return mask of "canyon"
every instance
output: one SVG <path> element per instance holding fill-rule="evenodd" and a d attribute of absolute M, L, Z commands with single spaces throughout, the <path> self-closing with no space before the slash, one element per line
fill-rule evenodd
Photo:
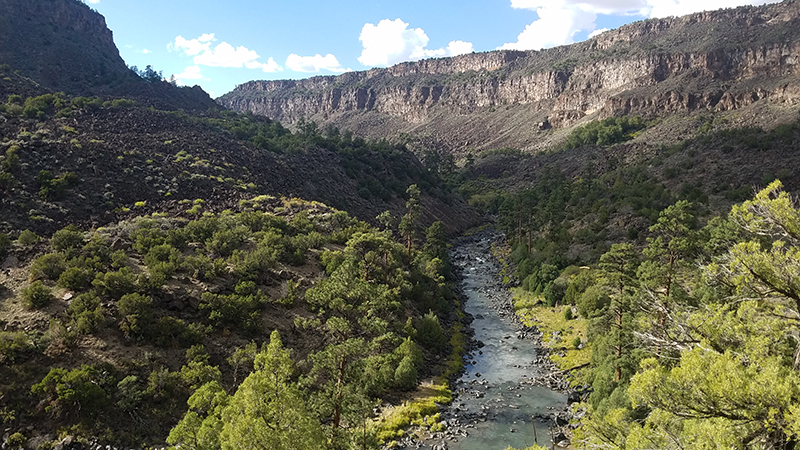
<path fill-rule="evenodd" d="M 779 4 L 705 12 L 676 18 L 654 19 L 633 23 L 576 44 L 538 51 L 497 51 L 402 63 L 391 67 L 299 80 L 255 81 L 244 83 L 216 100 L 225 107 L 241 112 L 251 112 L 292 125 L 302 118 L 316 121 L 320 126 L 347 129 L 367 137 L 421 142 L 426 148 L 445 149 L 454 153 L 505 147 L 534 151 L 554 146 L 566 134 L 561 131 L 591 120 L 624 115 L 640 115 L 650 118 L 701 111 L 713 113 L 739 110 L 760 102 L 784 107 L 800 103 L 800 2 L 790 1 Z"/>

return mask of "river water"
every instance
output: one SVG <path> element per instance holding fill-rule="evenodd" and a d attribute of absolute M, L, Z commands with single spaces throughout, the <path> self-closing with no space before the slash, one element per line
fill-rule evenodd
<path fill-rule="evenodd" d="M 509 447 L 524 448 L 535 443 L 550 448 L 552 442 L 551 427 L 554 414 L 566 410 L 567 398 L 565 394 L 532 384 L 532 379 L 546 373 L 536 362 L 541 352 L 536 340 L 517 324 L 510 303 L 510 293 L 499 281 L 500 267 L 491 255 L 491 244 L 497 234 L 486 233 L 460 242 L 451 254 L 454 268 L 459 275 L 460 288 L 466 299 L 464 310 L 474 318 L 471 326 L 479 347 L 465 358 L 465 372 L 452 388 L 455 401 L 443 412 L 443 419 L 447 421 L 448 432 L 437 433 L 425 440 L 419 448 L 461 450 L 504 450 Z M 556 441 L 563 439 L 556 436 Z"/>

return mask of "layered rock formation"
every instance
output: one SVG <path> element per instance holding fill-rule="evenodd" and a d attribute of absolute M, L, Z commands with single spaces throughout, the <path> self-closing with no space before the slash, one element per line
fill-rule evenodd
<path fill-rule="evenodd" d="M 590 119 L 626 114 L 658 115 L 699 110 L 728 111 L 762 100 L 793 104 L 800 104 L 800 2 L 793 0 L 773 5 L 739 8 L 633 23 L 577 44 L 540 51 L 499 51 L 404 63 L 393 67 L 297 81 L 251 81 L 218 99 L 225 106 L 240 111 L 249 111 L 293 124 L 302 117 L 344 128 L 372 137 L 409 135 L 455 151 L 506 146 L 531 149 L 539 148 L 550 138 L 549 126 L 559 129 Z"/>

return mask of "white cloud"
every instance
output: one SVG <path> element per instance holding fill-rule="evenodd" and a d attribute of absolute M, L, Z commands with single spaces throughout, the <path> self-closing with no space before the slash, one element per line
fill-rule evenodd
<path fill-rule="evenodd" d="M 209 33 L 194 39 L 186 39 L 178 35 L 173 43 L 168 44 L 168 50 L 180 52 L 187 56 L 193 56 L 194 66 L 200 66 L 238 68 L 261 69 L 265 72 L 274 72 L 284 70 L 271 58 L 265 63 L 260 62 L 258 53 L 243 46 L 235 47 L 224 41 L 214 46 L 216 40 L 214 33 Z"/>
<path fill-rule="evenodd" d="M 342 68 L 336 57 L 332 54 L 328 54 L 324 56 L 317 54 L 313 56 L 300 56 L 296 54 L 290 54 L 286 61 L 286 66 L 291 70 L 299 72 L 304 72 L 313 73 L 325 70 L 336 73 L 341 73 L 350 70 Z"/>
<path fill-rule="evenodd" d="M 775 2 L 778 0 L 511 0 L 511 8 L 531 10 L 537 13 L 538 19 L 527 26 L 518 37 L 517 42 L 505 44 L 499 48 L 525 50 L 538 49 L 573 43 L 575 35 L 582 31 L 588 32 L 593 36 L 607 30 L 596 30 L 595 20 L 598 14 L 609 15 L 635 15 L 647 17 L 660 17 L 689 14 L 695 12 L 747 5 L 758 5 Z"/>
<path fill-rule="evenodd" d="M 541 7 L 535 10 L 539 19 L 526 26 L 525 30 L 518 35 L 517 42 L 504 44 L 500 49 L 533 50 L 574 43 L 574 35 L 581 31 L 593 31 L 596 27 L 595 21 L 597 16 L 596 12 L 584 10 L 580 8 L 550 7 Z"/>
<path fill-rule="evenodd" d="M 142 52 L 143 54 L 147 54 L 151 53 L 151 51 L 147 49 L 143 49 Z"/>
<path fill-rule="evenodd" d="M 87 0 L 89 4 L 90 3 L 93 4 L 97 4 L 101 1 L 99 0 Z"/>
<path fill-rule="evenodd" d="M 607 28 L 602 28 L 593 31 L 587 36 L 590 38 L 591 38 L 610 30 Z"/>
<path fill-rule="evenodd" d="M 749 5 L 761 5 L 769 3 L 774 3 L 778 0 L 647 0 L 650 17 L 657 17 L 678 16 L 696 12 Z"/>
<path fill-rule="evenodd" d="M 401 62 L 433 57 L 453 56 L 474 51 L 472 44 L 464 41 L 451 41 L 447 48 L 437 49 L 425 49 L 430 39 L 421 28 L 408 29 L 409 25 L 398 18 L 394 20 L 385 19 L 376 24 L 368 23 L 363 26 L 359 39 L 362 43 L 363 49 L 358 61 L 367 66 L 389 66 Z"/>
<path fill-rule="evenodd" d="M 209 79 L 202 75 L 200 66 L 192 66 L 186 67 L 182 73 L 172 75 L 177 81 L 181 85 L 187 85 L 186 80 L 200 80 L 209 81 Z"/>

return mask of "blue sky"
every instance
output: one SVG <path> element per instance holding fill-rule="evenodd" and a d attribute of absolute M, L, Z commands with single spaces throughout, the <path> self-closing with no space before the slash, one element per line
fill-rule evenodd
<path fill-rule="evenodd" d="M 775 0 L 452 0 L 356 1 L 338 2 L 327 0 L 236 0 L 225 2 L 205 0 L 84 0 L 103 14 L 126 64 L 144 68 L 148 63 L 168 77 L 174 75 L 181 84 L 201 86 L 216 98 L 243 82 L 264 79 L 294 79 L 388 66 L 404 61 L 505 48 L 538 49 L 580 41 L 595 33 L 649 17 L 662 17 L 747 4 L 764 4 Z"/>

